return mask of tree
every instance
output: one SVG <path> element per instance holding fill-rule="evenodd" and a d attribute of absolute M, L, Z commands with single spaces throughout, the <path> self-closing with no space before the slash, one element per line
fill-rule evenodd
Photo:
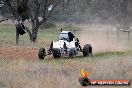
<path fill-rule="evenodd" d="M 130 10 L 128 9 L 132 7 L 129 7 L 129 4 L 132 5 L 132 1 L 130 0 L 122 0 L 121 2 L 120 0 L 121 12 L 121 19 L 120 24 L 121 24 L 123 29 L 128 30 L 130 26 L 130 24 L 132 21 L 131 22 L 132 18 L 132 13 L 130 13 L 132 10 Z"/>
<path fill-rule="evenodd" d="M 14 19 L 22 19 L 20 20 L 24 21 L 28 19 L 31 23 L 32 27 L 32 31 L 31 31 L 27 28 L 26 30 L 28 33 L 30 37 L 30 40 L 33 42 L 35 42 L 37 38 L 38 30 L 41 24 L 45 23 L 51 15 L 57 5 L 59 5 L 60 1 L 58 0 L 6 0 L 5 3 L 8 7 L 11 14 L 13 15 Z M 41 18 L 41 19 L 38 18 L 42 17 Z M 16 39 L 18 39 L 17 37 Z"/>
<path fill-rule="evenodd" d="M 28 33 L 32 35 L 30 35 L 31 41 L 35 42 L 37 38 L 38 28 L 39 30 L 40 25 L 46 22 L 47 20 L 51 15 L 51 14 L 56 6 L 57 6 L 58 2 L 57 0 L 30 0 L 28 4 L 29 8 L 29 10 L 27 10 L 31 13 L 29 13 L 30 15 L 32 26 L 32 33 Z M 39 17 L 43 18 L 40 20 Z"/>

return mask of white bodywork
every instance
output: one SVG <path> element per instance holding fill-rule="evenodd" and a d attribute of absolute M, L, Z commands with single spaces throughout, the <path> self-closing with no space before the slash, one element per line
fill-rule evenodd
<path fill-rule="evenodd" d="M 68 42 L 63 40 L 60 40 L 56 42 L 54 40 L 53 43 L 53 48 L 63 48 L 64 44 L 65 41 L 67 48 L 75 48 L 75 41 Z"/>
<path fill-rule="evenodd" d="M 55 42 L 54 40 L 53 43 L 53 48 L 57 48 L 62 49 L 64 48 L 64 41 L 66 44 L 67 49 L 75 48 L 74 49 L 76 48 L 75 43 L 75 39 L 72 40 L 74 41 L 69 42 L 68 39 L 69 38 L 68 35 L 69 31 L 62 31 L 59 37 L 59 40 Z"/>

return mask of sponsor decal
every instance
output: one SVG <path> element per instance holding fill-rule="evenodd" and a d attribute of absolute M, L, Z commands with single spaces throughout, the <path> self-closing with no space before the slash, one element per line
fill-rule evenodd
<path fill-rule="evenodd" d="M 81 70 L 81 74 L 82 76 L 78 78 L 80 79 L 78 79 L 81 85 L 83 86 L 87 86 L 94 85 L 92 86 L 97 85 L 95 86 L 100 85 L 103 86 L 101 85 L 110 86 L 127 86 L 131 85 L 131 81 L 129 80 L 95 80 L 89 79 L 89 73 L 84 71 L 84 69 Z"/>

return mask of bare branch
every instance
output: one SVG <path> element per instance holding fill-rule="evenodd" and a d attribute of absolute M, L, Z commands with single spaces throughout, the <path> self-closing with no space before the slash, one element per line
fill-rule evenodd
<path fill-rule="evenodd" d="M 8 19 L 4 19 L 0 20 L 0 23 L 9 19 L 11 18 L 6 18 Z"/>
<path fill-rule="evenodd" d="M 54 5 L 52 9 L 47 15 L 48 16 L 43 17 L 43 18 L 36 27 L 37 28 L 41 25 L 46 22 L 49 17 L 51 17 L 51 15 L 57 5 L 56 3 L 55 7 Z"/>
<path fill-rule="evenodd" d="M 37 24 L 38 22 L 39 24 L 39 19 L 38 18 L 39 14 L 40 6 L 39 2 L 36 0 L 35 3 L 37 7 L 36 6 L 35 14 L 36 26 Z"/>
<path fill-rule="evenodd" d="M 45 0 L 44 6 L 44 10 L 43 13 L 44 11 L 43 16 L 43 20 L 46 14 L 47 4 L 47 0 Z"/>
<path fill-rule="evenodd" d="M 15 17 L 18 17 L 18 13 L 15 7 L 12 6 L 13 2 L 10 0 L 6 0 L 7 5 L 8 5 L 10 10 Z"/>
<path fill-rule="evenodd" d="M 26 31 L 30 37 L 30 40 L 32 40 L 32 34 L 28 28 L 26 26 L 25 29 Z"/>

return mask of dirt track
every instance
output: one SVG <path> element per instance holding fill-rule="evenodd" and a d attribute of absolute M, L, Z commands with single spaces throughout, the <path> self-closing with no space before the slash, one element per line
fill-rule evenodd
<path fill-rule="evenodd" d="M 9 47 L 5 48 L 0 48 L 0 58 L 4 58 L 13 59 L 33 59 L 37 58 L 37 49 L 35 48 L 21 47 L 16 47 L 14 48 Z"/>

